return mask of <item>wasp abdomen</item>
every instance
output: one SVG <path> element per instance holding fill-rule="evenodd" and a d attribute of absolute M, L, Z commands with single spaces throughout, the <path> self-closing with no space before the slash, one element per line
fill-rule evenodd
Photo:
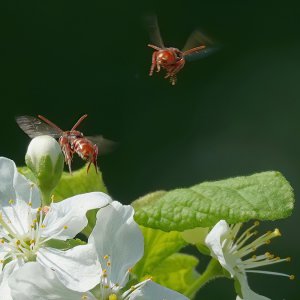
<path fill-rule="evenodd" d="M 85 138 L 75 138 L 73 142 L 73 148 L 76 153 L 83 159 L 87 160 L 95 156 L 95 147 L 90 141 Z"/>

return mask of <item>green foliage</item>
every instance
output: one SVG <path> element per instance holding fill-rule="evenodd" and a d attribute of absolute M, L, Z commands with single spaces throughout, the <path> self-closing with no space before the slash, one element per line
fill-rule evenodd
<path fill-rule="evenodd" d="M 107 193 L 107 190 L 104 184 L 100 170 L 98 168 L 98 173 L 96 173 L 95 168 L 91 168 L 87 174 L 87 169 L 85 165 L 84 167 L 72 173 L 64 172 L 60 182 L 53 192 L 55 201 L 59 201 L 67 198 L 73 196 L 84 193 L 90 192 L 99 191 Z M 87 238 L 92 230 L 96 222 L 96 216 L 97 210 L 92 210 L 87 212 L 88 224 L 86 228 L 82 232 Z"/>
<path fill-rule="evenodd" d="M 65 241 L 61 240 L 58 240 L 52 239 L 46 242 L 46 246 L 49 247 L 62 250 L 67 250 L 76 246 L 87 244 L 85 242 L 81 240 L 76 238 L 77 239 L 70 239 Z"/>
<path fill-rule="evenodd" d="M 175 231 L 166 233 L 162 231 L 149 228 L 141 227 L 144 236 L 145 248 L 145 252 L 143 257 L 134 268 L 133 273 L 137 276 L 138 282 L 146 278 L 151 277 L 156 282 L 165 286 L 183 293 L 193 281 L 197 279 L 199 275 L 195 270 L 196 265 L 199 263 L 197 258 L 186 254 L 176 253 L 186 245 L 186 243 L 182 238 L 180 233 Z"/>
<path fill-rule="evenodd" d="M 229 223 L 245 222 L 252 219 L 265 220 L 273 220 L 287 217 L 291 214 L 294 203 L 294 195 L 291 186 L 281 173 L 273 171 L 269 171 L 247 176 L 233 178 L 212 182 L 206 182 L 193 186 L 189 188 L 177 189 L 167 192 L 153 193 L 137 200 L 132 203 L 136 210 L 135 219 L 139 224 L 147 227 L 156 228 L 166 231 L 170 231 L 174 230 L 181 231 L 197 227 L 208 227 L 213 225 L 221 219 L 225 220 Z"/>
<path fill-rule="evenodd" d="M 196 281 L 199 276 L 195 269 L 199 262 L 197 258 L 191 255 L 180 253 L 174 253 L 168 257 L 153 269 L 152 274 L 154 281 L 158 281 L 162 285 L 175 290 L 176 290 L 184 295 L 188 288 L 194 281 Z"/>
<path fill-rule="evenodd" d="M 163 196 L 168 192 L 166 191 L 155 191 L 139 198 L 131 204 L 134 206 L 135 210 L 136 211 L 148 205 L 152 205 Z"/>
<path fill-rule="evenodd" d="M 79 194 L 96 191 L 107 193 L 107 190 L 104 184 L 100 170 L 99 169 L 97 174 L 95 170 L 91 167 L 88 174 L 86 170 L 86 165 L 80 169 L 75 171 L 71 174 L 68 172 L 64 172 L 58 184 L 53 192 L 55 202 L 58 202 L 62 200 Z M 28 167 L 19 167 L 17 170 L 30 180 L 36 183 L 37 179 L 32 172 Z"/>
<path fill-rule="evenodd" d="M 22 166 L 24 167 L 18 167 L 18 171 L 22 174 L 28 179 L 33 182 L 37 184 L 37 180 L 33 173 L 27 166 Z"/>
<path fill-rule="evenodd" d="M 99 169 L 97 174 L 94 168 L 90 168 L 89 172 L 87 174 L 87 168 L 85 166 L 80 169 L 75 171 L 71 174 L 68 172 L 63 172 L 62 178 L 57 186 L 54 190 L 53 195 L 54 193 L 54 200 L 59 201 L 69 197 L 88 192 L 99 191 L 107 193 L 107 190 L 104 184 L 100 170 Z"/>

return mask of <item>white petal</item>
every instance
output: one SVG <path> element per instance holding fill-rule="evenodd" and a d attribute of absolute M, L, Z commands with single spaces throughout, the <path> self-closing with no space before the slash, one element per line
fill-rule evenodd
<path fill-rule="evenodd" d="M 88 223 L 86 216 L 87 211 L 93 209 L 100 208 L 106 205 L 111 202 L 111 198 L 106 194 L 99 192 L 93 192 L 77 195 L 57 203 L 52 203 L 49 210 L 42 224 L 46 226 L 42 232 L 42 237 L 47 237 L 55 235 L 55 239 L 67 240 L 65 239 L 73 238 L 77 234 L 84 229 L 84 228 Z M 67 229 L 63 230 L 64 226 L 67 226 Z M 58 234 L 61 230 L 62 232 Z"/>
<path fill-rule="evenodd" d="M 63 251 L 51 248 L 40 248 L 37 254 L 37 261 L 42 265 L 55 271 L 58 279 L 67 287 L 73 290 L 84 292 L 93 288 L 97 284 L 99 283 L 100 279 L 101 268 L 97 258 L 97 255 L 94 249 L 93 245 L 80 245 L 66 251 Z"/>
<path fill-rule="evenodd" d="M 164 287 L 152 281 L 148 281 L 143 285 L 132 292 L 129 297 L 128 300 L 154 300 L 152 299 L 159 300 L 188 300 L 190 299 L 181 294 L 173 290 Z"/>
<path fill-rule="evenodd" d="M 241 288 L 241 292 L 243 296 L 243 299 L 240 300 L 272 300 L 268 298 L 258 294 L 252 291 L 249 286 L 248 283 L 247 279 L 246 274 L 237 273 L 236 276 L 240 284 Z"/>
<path fill-rule="evenodd" d="M 230 231 L 230 229 L 226 221 L 224 220 L 220 220 L 212 229 L 208 234 L 206 237 L 205 242 L 208 248 L 210 249 L 212 257 L 216 258 L 223 267 L 234 277 L 235 273 L 233 269 L 234 266 L 232 266 L 226 256 L 227 255 L 226 250 L 227 249 L 223 249 L 222 244 L 222 240 L 225 235 Z"/>
<path fill-rule="evenodd" d="M 15 200 L 19 199 L 23 200 L 27 202 L 32 201 L 32 207 L 40 207 L 40 194 L 38 188 L 29 181 L 22 175 L 18 172 L 15 163 L 11 160 L 4 157 L 0 157 L 0 200 L 2 206 L 8 205 L 9 200 Z"/>
<path fill-rule="evenodd" d="M 49 269 L 42 267 L 39 263 L 33 262 L 29 262 L 13 274 L 9 281 L 9 284 L 12 290 L 12 296 L 17 300 L 70 300 L 83 299 L 82 296 L 84 295 L 88 298 L 84 298 L 84 299 L 93 300 L 97 299 L 90 293 L 81 293 L 67 289 L 57 278 L 55 272 Z"/>
<path fill-rule="evenodd" d="M 0 276 L 3 271 L 2 266 L 3 268 L 4 259 L 5 257 L 11 250 L 7 245 L 6 243 L 0 243 Z"/>
<path fill-rule="evenodd" d="M 125 278 L 129 268 L 132 268 L 139 259 L 143 256 L 144 246 L 143 236 L 137 224 L 133 218 L 134 211 L 132 207 L 123 205 L 115 200 L 112 204 L 101 209 L 97 214 L 97 221 L 88 241 L 95 245 L 102 268 L 107 268 L 106 265 L 107 261 L 103 258 L 107 254 L 111 263 L 109 279 L 114 283 L 123 286 L 126 282 Z"/>
<path fill-rule="evenodd" d="M 12 261 L 6 264 L 2 273 L 1 272 L 0 281 L 0 290 L 1 300 L 12 300 L 11 291 L 8 282 L 13 273 L 14 273 L 25 263 L 21 260 L 12 260 Z"/>
<path fill-rule="evenodd" d="M 30 229 L 30 225 L 32 224 L 32 217 L 33 209 L 27 204 L 29 203 L 22 200 L 17 200 L 15 203 L 9 206 L 4 206 L 2 209 L 2 216 L 6 224 L 10 227 L 11 231 L 20 235 L 21 236 L 26 235 Z"/>

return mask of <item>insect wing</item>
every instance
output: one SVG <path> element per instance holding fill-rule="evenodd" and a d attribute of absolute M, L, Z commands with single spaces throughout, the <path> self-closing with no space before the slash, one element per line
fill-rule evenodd
<path fill-rule="evenodd" d="M 111 140 L 105 138 L 101 135 L 96 135 L 98 136 L 88 136 L 84 137 L 86 138 L 92 142 L 92 143 L 97 145 L 98 147 L 99 152 L 98 155 L 103 155 L 111 152 L 114 151 L 118 144 L 118 143 Z"/>
<path fill-rule="evenodd" d="M 212 40 L 210 39 L 204 34 L 199 30 L 194 30 L 190 35 L 185 44 L 182 50 L 182 52 L 184 52 L 196 47 L 203 46 L 203 45 L 207 47 L 208 47 L 214 44 Z"/>
<path fill-rule="evenodd" d="M 161 35 L 158 24 L 158 21 L 156 15 L 149 15 L 145 17 L 145 21 L 148 31 L 149 31 L 150 39 L 151 44 L 152 44 L 161 48 L 165 48 Z"/>
<path fill-rule="evenodd" d="M 204 58 L 214 53 L 220 49 L 216 47 L 211 47 L 209 48 L 205 48 L 198 51 L 196 51 L 187 55 L 184 55 L 185 59 L 189 62 Z"/>
<path fill-rule="evenodd" d="M 61 136 L 62 132 L 45 123 L 41 120 L 35 117 L 26 115 L 24 116 L 20 116 L 16 117 L 16 121 L 20 128 L 31 138 L 32 138 L 43 135 L 48 135 L 53 137 L 54 138 L 58 138 Z"/>

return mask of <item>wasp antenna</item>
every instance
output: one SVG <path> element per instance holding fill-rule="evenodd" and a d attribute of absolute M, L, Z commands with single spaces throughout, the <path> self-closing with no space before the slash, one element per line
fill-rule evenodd
<path fill-rule="evenodd" d="M 161 50 L 163 49 L 159 47 L 151 44 L 148 44 L 147 46 L 158 51 Z"/>
<path fill-rule="evenodd" d="M 62 129 L 49 120 L 45 117 L 41 115 L 38 115 L 38 119 L 39 118 L 52 127 L 59 131 L 62 131 Z"/>
<path fill-rule="evenodd" d="M 75 130 L 80 124 L 80 123 L 89 115 L 85 114 L 83 116 L 79 118 L 79 119 L 75 124 L 71 130 Z"/>
<path fill-rule="evenodd" d="M 201 45 L 201 46 L 196 47 L 183 52 L 183 54 L 184 56 L 189 55 L 189 54 L 194 53 L 206 48 L 206 47 L 205 45 Z"/>

